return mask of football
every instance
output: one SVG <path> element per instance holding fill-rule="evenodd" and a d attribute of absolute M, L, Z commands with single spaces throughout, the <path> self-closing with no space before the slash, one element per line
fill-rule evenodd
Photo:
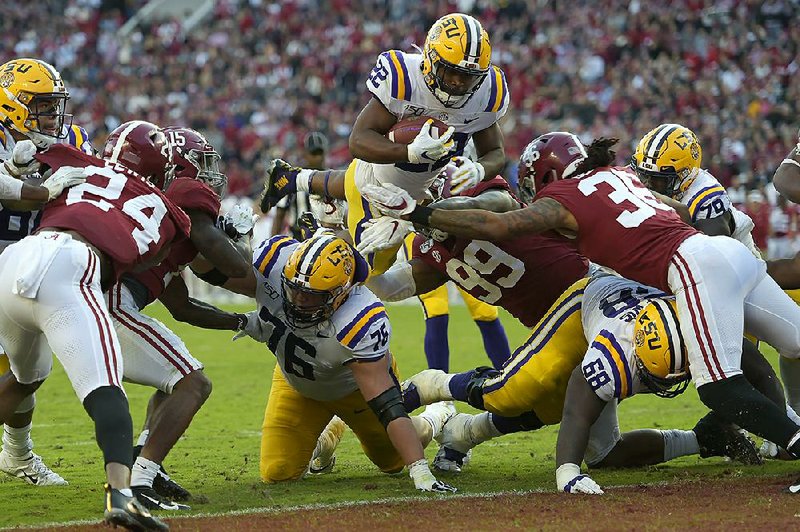
<path fill-rule="evenodd" d="M 417 136 L 421 128 L 427 120 L 434 120 L 431 129 L 431 136 L 435 138 L 445 133 L 449 127 L 446 124 L 439 120 L 432 118 L 431 117 L 416 117 L 402 120 L 396 123 L 389 131 L 386 136 L 391 141 L 402 144 L 410 144 Z"/>

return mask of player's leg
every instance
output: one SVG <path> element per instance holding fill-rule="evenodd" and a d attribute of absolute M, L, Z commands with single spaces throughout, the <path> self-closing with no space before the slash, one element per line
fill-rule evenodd
<path fill-rule="evenodd" d="M 303 397 L 285 379 L 277 365 L 273 373 L 272 385 L 266 409 L 262 430 L 260 468 L 261 479 L 266 482 L 276 482 L 301 478 L 307 469 L 320 435 L 333 416 L 326 404 Z"/>
<path fill-rule="evenodd" d="M 498 308 L 478 300 L 460 288 L 458 289 L 472 317 L 481 333 L 485 350 L 494 368 L 499 369 L 509 359 L 511 354 L 505 330 L 499 318 Z"/>
<path fill-rule="evenodd" d="M 359 245 L 364 228 L 363 224 L 372 219 L 380 216 L 380 213 L 373 211 L 369 204 L 361 195 L 358 187 L 363 184 L 376 181 L 372 175 L 372 169 L 369 164 L 356 159 L 351 162 L 345 174 L 345 192 L 348 209 L 347 216 L 347 224 L 349 233 L 355 246 Z M 401 244 L 372 254 L 365 257 L 370 267 L 370 275 L 378 275 L 385 272 L 394 263 Z"/>
<path fill-rule="evenodd" d="M 448 336 L 449 314 L 449 306 L 447 285 L 445 284 L 428 293 L 420 295 L 419 299 L 423 309 L 425 324 L 424 349 L 428 367 L 434 369 L 439 369 L 446 372 L 449 370 L 449 345 Z"/>
<path fill-rule="evenodd" d="M 131 486 L 143 505 L 151 509 L 174 510 L 188 509 L 188 507 L 166 499 L 155 491 L 154 484 L 166 456 L 188 427 L 197 411 L 201 408 L 211 392 L 211 383 L 202 371 L 202 364 L 190 354 L 181 339 L 158 320 L 140 313 L 128 289 L 118 283 L 108 293 L 108 305 L 122 349 L 124 364 L 124 376 L 127 381 L 153 387 L 166 395 L 153 409 L 148 422 L 148 435 L 137 457 L 132 471 Z"/>
<path fill-rule="evenodd" d="M 744 325 L 745 299 L 765 275 L 763 263 L 758 261 L 740 244 L 730 239 L 709 239 L 691 238 L 680 246 L 669 268 L 668 280 L 676 297 L 681 330 L 687 346 L 689 362 L 700 399 L 709 407 L 726 420 L 795 452 L 800 453 L 800 428 L 787 417 L 785 409 L 773 403 L 751 385 L 742 374 L 741 365 L 742 346 L 741 341 Z"/>

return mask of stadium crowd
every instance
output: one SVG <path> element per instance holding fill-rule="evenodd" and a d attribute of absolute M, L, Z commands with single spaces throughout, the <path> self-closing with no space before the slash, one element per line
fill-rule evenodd
<path fill-rule="evenodd" d="M 758 191 L 774 204 L 776 195 L 763 188 L 795 139 L 800 86 L 797 82 L 799 30 L 791 21 L 798 2 L 683 0 L 667 3 L 614 0 L 572 2 L 460 0 L 407 3 L 378 0 L 340 0 L 267 2 L 259 0 L 223 0 L 216 3 L 212 16 L 184 35 L 179 20 L 140 25 L 122 39 L 117 34 L 124 21 L 146 1 L 50 0 L 30 4 L 0 6 L 0 62 L 15 56 L 37 56 L 56 65 L 69 85 L 75 122 L 85 127 L 98 146 L 118 123 L 138 117 L 162 124 L 182 122 L 202 131 L 223 154 L 232 194 L 253 196 L 259 188 L 262 162 L 273 155 L 296 160 L 306 131 L 323 130 L 331 140 L 329 163 L 342 167 L 349 159 L 347 140 L 354 117 L 368 97 L 362 83 L 380 51 L 391 48 L 409 50 L 423 42 L 426 30 L 444 10 L 471 10 L 491 31 L 494 50 L 493 61 L 505 70 L 512 95 L 511 111 L 503 121 L 510 175 L 527 140 L 548 129 L 578 131 L 585 142 L 602 135 L 623 138 L 618 161 L 626 161 L 640 136 L 657 123 L 679 121 L 697 132 L 704 149 L 703 163 L 724 185 Z M 17 35 L 23 20 L 26 27 L 48 28 Z"/>

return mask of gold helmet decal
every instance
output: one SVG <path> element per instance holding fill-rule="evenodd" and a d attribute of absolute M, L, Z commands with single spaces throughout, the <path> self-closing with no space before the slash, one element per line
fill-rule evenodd
<path fill-rule="evenodd" d="M 687 350 L 679 325 L 675 301 L 671 299 L 653 299 L 648 302 L 638 314 L 634 326 L 634 348 L 639 378 L 652 392 L 665 397 L 672 397 L 684 391 L 689 379 Z"/>

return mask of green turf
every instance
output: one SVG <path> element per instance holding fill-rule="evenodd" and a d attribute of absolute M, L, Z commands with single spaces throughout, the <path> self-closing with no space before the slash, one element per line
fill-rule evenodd
<path fill-rule="evenodd" d="M 231 343 L 231 333 L 199 330 L 173 322 L 159 306 L 152 311 L 183 338 L 192 352 L 206 364 L 206 370 L 214 384 L 213 394 L 165 462 L 169 472 L 200 499 L 193 503 L 193 511 L 212 512 L 267 506 L 275 507 L 414 495 L 413 485 L 406 475 L 383 476 L 362 455 L 352 434 L 347 434 L 340 447 L 335 473 L 292 483 L 265 485 L 258 480 L 260 430 L 274 359 L 265 347 L 247 339 Z M 101 518 L 103 473 L 101 454 L 94 441 L 92 424 L 76 399 L 58 363 L 51 377 L 39 392 L 33 434 L 37 452 L 71 484 L 67 487 L 36 488 L 6 477 L 0 478 L 0 527 Z M 461 476 L 447 478 L 463 492 L 474 493 L 554 487 L 554 450 L 556 427 L 549 427 L 532 434 L 514 435 L 486 443 L 475 450 L 472 464 Z M 720 459 L 683 458 L 666 465 L 644 469 L 595 472 L 594 478 L 603 485 L 647 483 L 707 475 L 720 476 L 782 474 L 796 470 L 796 464 L 774 462 L 762 467 L 731 465 Z M 683 396 L 670 400 L 641 396 L 622 402 L 619 417 L 623 430 L 647 427 L 691 428 L 704 411 L 692 387 Z M 423 326 L 421 312 L 417 306 L 392 306 L 389 311 L 393 326 L 392 346 L 402 376 L 409 376 L 425 367 L 422 345 Z M 477 328 L 471 323 L 464 307 L 455 307 L 450 326 L 451 370 L 463 370 L 487 363 Z M 151 391 L 139 386 L 127 385 L 136 435 Z M 508 315 L 502 315 L 512 347 L 524 341 L 527 331 Z M 428 449 L 429 459 L 435 454 L 435 445 Z"/>

